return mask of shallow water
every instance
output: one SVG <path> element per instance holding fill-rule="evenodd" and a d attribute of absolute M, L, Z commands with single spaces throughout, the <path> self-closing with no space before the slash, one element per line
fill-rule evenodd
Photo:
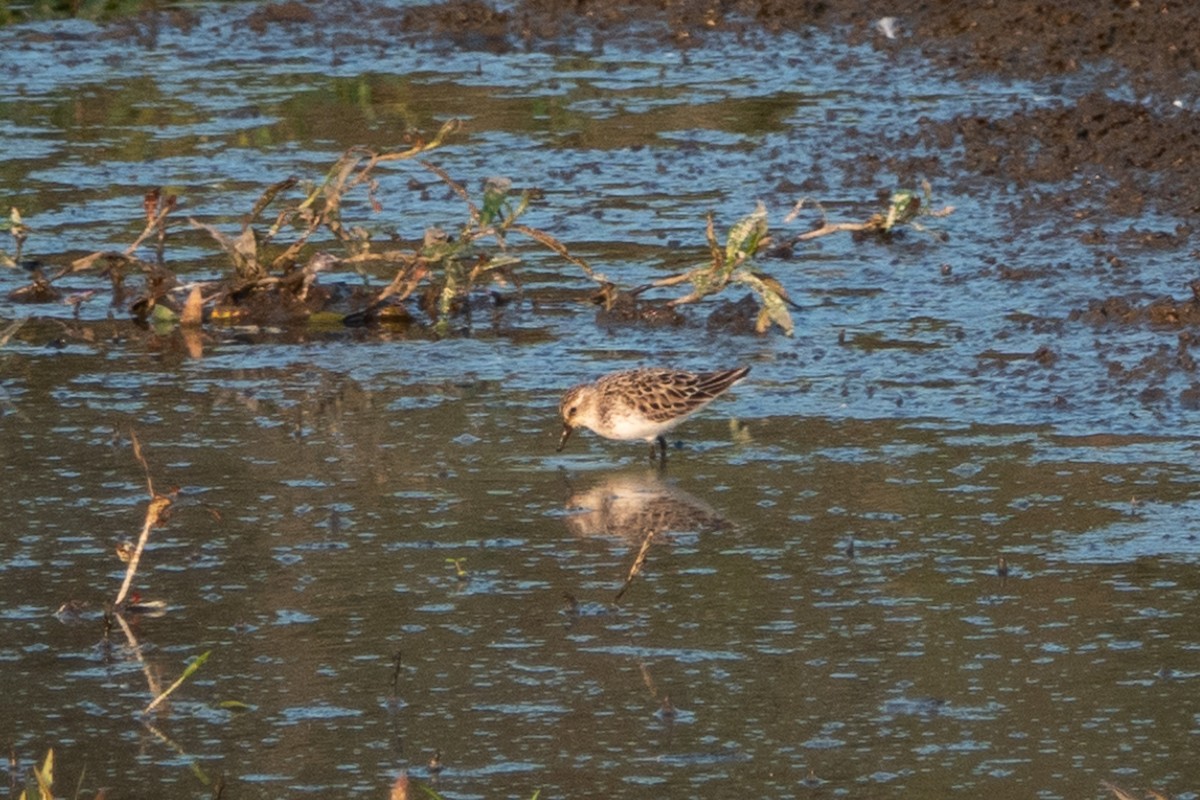
<path fill-rule="evenodd" d="M 1017 798 L 1094 796 L 1102 780 L 1196 797 L 1197 651 L 1196 439 L 1185 403 L 1147 401 L 1146 384 L 1121 378 L 1176 337 L 1149 329 L 1102 330 L 1066 317 L 1090 298 L 1120 291 L 1164 292 L 1189 280 L 1191 266 L 1131 245 L 1115 271 L 1078 241 L 1104 220 L 1022 219 L 1018 190 L 964 181 L 934 190 L 956 213 L 934 223 L 950 241 L 911 234 L 888 245 L 833 236 L 763 264 L 801 304 L 796 338 L 706 332 L 703 306 L 682 329 L 597 325 L 584 276 L 548 253 L 525 247 L 525 292 L 444 341 L 409 332 L 206 330 L 198 342 L 108 317 L 105 292 L 81 307 L 0 305 L 0 319 L 38 315 L 0 351 L 0 444 L 8 534 L 0 540 L 2 715 L 23 768 L 54 746 L 61 786 L 114 787 L 111 796 L 206 795 L 219 778 L 230 796 L 381 796 L 402 770 L 450 797 L 749 796 L 927 796 L 962 791 Z M 0 30 L 5 185 L 34 231 L 26 250 L 57 264 L 101 246 L 123 248 L 140 230 L 141 192 L 156 184 L 180 193 L 188 213 L 233 230 L 264 186 L 291 174 L 318 177 L 348 145 L 397 146 L 399 131 L 462 115 L 467 133 L 431 158 L 473 188 L 493 174 L 546 191 L 528 219 L 628 286 L 705 261 L 704 214 L 726 227 L 763 199 L 779 232 L 796 184 L 817 172 L 828 189 L 815 192 L 837 219 L 869 215 L 890 175 L 864 189 L 850 163 L 874 138 L 921 115 L 987 113 L 1021 97 L 1055 97 L 1050 86 L 955 84 L 906 59 L 813 36 L 749 48 L 731 37 L 685 52 L 631 39 L 558 55 L 478 52 L 420 40 L 383 48 L 336 14 L 322 31 L 282 25 L 263 38 L 245 31 L 239 9 L 206 9 L 190 32 L 164 26 L 153 47 L 73 22 Z M 751 363 L 751 377 L 684 428 L 664 476 L 644 465 L 645 448 L 580 436 L 556 454 L 556 400 L 564 387 L 617 366 L 663 362 L 695 367 Z M 125 573 L 112 547 L 138 534 L 148 496 L 128 431 L 137 430 L 157 489 L 179 488 L 170 522 L 152 534 L 137 589 L 171 609 L 104 634 L 103 612 Z M 460 223 L 462 204 L 417 167 L 383 174 L 374 224 L 416 239 L 427 225 Z M 208 241 L 183 231 L 166 249 L 173 269 L 201 279 L 225 269 Z M 157 715 L 142 716 L 152 678 L 167 684 L 205 650 L 212 657 Z M 1173 373 L 1150 379 L 1172 399 L 1191 384 Z M 86 273 L 63 281 L 74 290 L 108 285 Z M 648 534 L 646 565 L 624 586 Z M 4 296 L 25 277 L 1 272 Z M 1175 221 L 1144 218 L 1142 227 L 1169 230 Z"/>

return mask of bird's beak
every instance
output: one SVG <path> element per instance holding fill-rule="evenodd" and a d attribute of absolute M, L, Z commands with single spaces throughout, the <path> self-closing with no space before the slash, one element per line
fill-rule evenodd
<path fill-rule="evenodd" d="M 556 449 L 556 452 L 561 452 L 574 429 L 568 424 L 564 424 L 563 432 L 559 443 Z"/>

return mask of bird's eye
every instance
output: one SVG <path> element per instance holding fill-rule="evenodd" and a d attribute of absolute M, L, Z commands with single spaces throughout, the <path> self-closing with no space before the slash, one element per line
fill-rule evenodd
<path fill-rule="evenodd" d="M 570 417 L 575 415 L 577 409 L 576 406 L 572 406 L 567 409 L 567 416 Z"/>

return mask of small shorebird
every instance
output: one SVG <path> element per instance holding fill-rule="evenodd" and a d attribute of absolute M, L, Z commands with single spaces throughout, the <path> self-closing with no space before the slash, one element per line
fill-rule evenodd
<path fill-rule="evenodd" d="M 698 373 L 662 368 L 643 368 L 610 373 L 593 382 L 577 385 L 567 391 L 560 402 L 559 412 L 565 426 L 557 450 L 561 452 L 574 428 L 585 427 L 606 438 L 620 440 L 644 440 L 651 443 L 651 460 L 655 455 L 656 444 L 663 464 L 666 459 L 666 442 L 664 434 L 695 412 L 702 408 L 746 375 L 750 368 L 746 366 L 735 369 Z"/>

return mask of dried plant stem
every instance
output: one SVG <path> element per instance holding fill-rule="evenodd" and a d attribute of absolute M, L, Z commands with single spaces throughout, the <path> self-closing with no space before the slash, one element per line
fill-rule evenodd
<path fill-rule="evenodd" d="M 169 498 L 162 496 L 155 496 L 150 502 L 146 515 L 143 527 L 134 551 L 130 558 L 126 574 L 122 585 L 114 604 L 119 607 L 125 599 L 138 568 L 141 556 L 149 537 L 150 531 L 159 520 L 163 512 L 172 503 Z"/>
<path fill-rule="evenodd" d="M 857 232 L 871 230 L 879 230 L 882 226 L 882 218 L 878 222 L 873 219 L 862 223 L 824 223 L 821 227 L 798 235 L 794 237 L 794 241 L 803 241 L 840 232 Z"/>
<path fill-rule="evenodd" d="M 689 271 L 664 278 L 656 280 L 644 287 L 639 287 L 643 290 L 650 288 L 657 288 L 677 285 L 688 282 L 692 279 L 692 271 Z"/>
<path fill-rule="evenodd" d="M 571 255 L 565 245 L 549 234 L 522 224 L 510 224 L 509 229 L 519 232 L 537 241 L 552 250 L 561 257 L 581 268 L 587 276 L 591 279 L 603 282 L 602 279 L 598 278 L 589 264 L 584 259 Z"/>
<path fill-rule="evenodd" d="M 648 667 L 644 661 L 639 661 L 638 664 L 639 671 L 645 686 L 653 697 L 658 698 L 658 691 L 654 680 L 650 672 Z"/>
<path fill-rule="evenodd" d="M 67 273 L 89 270 L 99 259 L 111 259 L 128 263 L 137 261 L 133 255 L 139 246 L 158 229 L 160 236 L 165 232 L 165 218 L 175 207 L 176 201 L 172 195 L 160 202 L 155 198 L 153 205 L 147 205 L 147 221 L 142 233 L 123 252 L 109 251 L 97 251 L 75 260 L 58 274 L 55 279 Z M 162 243 L 160 238 L 159 247 Z"/>
<path fill-rule="evenodd" d="M 135 431 L 131 430 L 131 438 L 135 457 L 142 466 L 145 473 L 148 491 L 151 498 L 146 514 L 142 530 L 133 553 L 130 558 L 125 578 L 113 605 L 120 607 L 127 595 L 139 565 L 141 556 L 148 540 L 151 529 L 158 523 L 172 502 L 170 498 L 155 493 L 150 472 Z"/>
<path fill-rule="evenodd" d="M 392 152 L 378 153 L 362 147 L 353 147 L 346 151 L 330 170 L 322 184 L 314 188 L 298 206 L 281 214 L 268 235 L 268 240 L 274 237 L 286 217 L 301 216 L 307 224 L 296 240 L 271 261 L 270 270 L 278 270 L 292 263 L 315 232 L 323 226 L 342 243 L 353 243 L 353 238 L 345 229 L 339 217 L 343 196 L 356 186 L 369 180 L 372 171 L 378 163 L 410 159 L 441 145 L 446 137 L 458 131 L 462 126 L 461 120 L 453 119 L 443 124 L 433 139 L 417 143 L 407 150 Z M 267 189 L 271 196 L 286 187 L 286 180 Z M 256 204 L 255 212 L 260 214 L 262 209 Z M 323 201 L 318 208 L 318 199 Z"/>
<path fill-rule="evenodd" d="M 130 258 L 142 242 L 158 229 L 162 228 L 166 217 L 175 207 L 174 197 L 170 196 L 165 201 L 160 203 L 153 209 L 153 213 L 148 215 L 147 224 L 135 241 L 125 249 L 124 255 Z"/>
<path fill-rule="evenodd" d="M 468 207 L 469 213 L 473 221 L 477 223 L 481 217 L 479 209 L 474 203 L 463 186 L 451 178 L 447 172 L 440 167 L 428 161 L 419 161 L 422 166 L 435 174 L 444 182 L 461 198 Z"/>
<path fill-rule="evenodd" d="M 0 330 L 0 347 L 6 345 L 9 341 L 30 318 L 27 317 L 16 320 L 2 330 Z"/>

